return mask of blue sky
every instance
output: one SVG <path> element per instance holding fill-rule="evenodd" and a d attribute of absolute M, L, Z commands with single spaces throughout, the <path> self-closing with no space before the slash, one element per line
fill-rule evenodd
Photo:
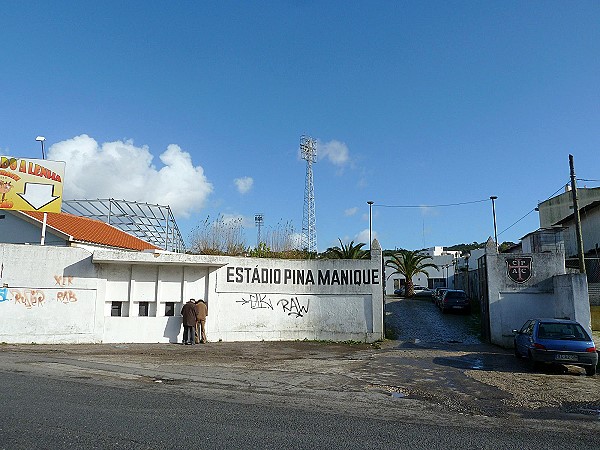
<path fill-rule="evenodd" d="M 319 140 L 318 160 L 314 167 L 318 250 L 337 244 L 337 239 L 368 242 L 368 200 L 373 200 L 373 233 L 385 248 L 418 248 L 484 240 L 493 235 L 491 201 L 444 207 L 429 206 L 474 202 L 496 195 L 499 241 L 516 240 L 539 226 L 536 212 L 515 223 L 569 181 L 568 155 L 573 153 L 578 178 L 600 180 L 600 1 L 519 1 L 341 2 L 293 1 L 251 2 L 91 2 L 12 2 L 3 3 L 0 19 L 0 154 L 18 157 L 41 157 L 37 134 L 46 136 L 50 158 L 67 161 L 64 197 L 109 197 L 171 205 L 184 236 L 208 216 L 243 217 L 249 246 L 256 242 L 253 214 L 263 212 L 266 228 L 290 221 L 298 233 L 302 227 L 305 166 L 298 153 L 300 135 L 307 134 Z M 600 183 L 588 180 L 578 185 L 596 188 Z"/>

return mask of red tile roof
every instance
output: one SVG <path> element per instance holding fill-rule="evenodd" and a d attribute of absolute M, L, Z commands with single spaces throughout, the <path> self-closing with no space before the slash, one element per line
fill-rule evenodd
<path fill-rule="evenodd" d="M 136 237 L 98 220 L 77 216 L 65 213 L 47 213 L 47 225 L 73 237 L 74 240 L 89 243 L 132 250 L 160 249 L 159 248 Z M 25 214 L 41 222 L 43 221 L 43 212 L 21 211 Z"/>

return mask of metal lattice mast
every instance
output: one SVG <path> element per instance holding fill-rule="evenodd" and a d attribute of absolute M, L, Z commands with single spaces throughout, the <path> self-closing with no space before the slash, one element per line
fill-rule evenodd
<path fill-rule="evenodd" d="M 316 140 L 307 136 L 301 136 L 300 147 L 302 159 L 307 161 L 306 171 L 304 203 L 302 233 L 302 248 L 310 252 L 317 252 L 317 247 L 315 208 L 315 204 L 314 187 L 312 165 L 316 162 L 316 155 L 317 151 L 316 144 Z"/>

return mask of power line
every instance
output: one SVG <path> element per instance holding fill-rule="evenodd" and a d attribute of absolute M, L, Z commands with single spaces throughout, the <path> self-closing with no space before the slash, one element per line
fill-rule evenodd
<path fill-rule="evenodd" d="M 518 220 L 502 231 L 497 234 L 500 235 L 507 231 L 514 226 L 533 212 L 538 208 L 536 207 L 535 207 L 520 218 Z M 557 189 L 554 193 L 549 196 L 546 200 L 553 198 L 559 191 L 563 190 L 566 184 L 562 184 L 560 188 Z"/>
<path fill-rule="evenodd" d="M 460 206 L 465 205 L 485 202 L 489 201 L 489 198 L 486 199 L 473 201 L 456 203 L 449 204 L 427 205 L 391 205 L 373 204 L 373 206 L 388 208 L 430 208 L 443 207 Z"/>

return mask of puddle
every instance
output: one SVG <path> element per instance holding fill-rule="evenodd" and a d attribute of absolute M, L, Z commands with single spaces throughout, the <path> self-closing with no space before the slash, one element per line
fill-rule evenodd
<path fill-rule="evenodd" d="M 405 398 L 406 396 L 407 395 L 400 392 L 392 392 L 391 395 L 392 398 Z"/>
<path fill-rule="evenodd" d="M 458 358 L 441 357 L 433 359 L 435 363 L 460 369 L 473 370 L 492 370 L 494 368 L 484 362 L 483 358 L 466 358 L 464 357 Z"/>

